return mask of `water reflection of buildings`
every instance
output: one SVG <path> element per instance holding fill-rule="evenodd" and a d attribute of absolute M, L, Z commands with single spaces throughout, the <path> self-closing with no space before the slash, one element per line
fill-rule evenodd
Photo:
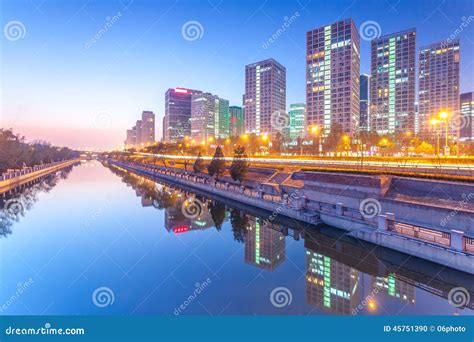
<path fill-rule="evenodd" d="M 165 209 L 165 227 L 168 231 L 172 231 L 176 233 L 182 233 L 195 230 L 202 230 L 214 227 L 214 222 L 211 215 L 209 206 L 211 202 L 198 200 L 203 205 L 199 205 L 199 209 L 195 217 L 189 217 L 183 214 L 183 206 L 189 199 L 181 193 L 174 206 Z"/>
<path fill-rule="evenodd" d="M 399 299 L 414 304 L 415 302 L 415 287 L 411 284 L 400 279 L 393 273 L 392 273 L 385 277 L 379 277 L 381 276 L 372 277 L 372 288 L 374 292 L 381 293 L 387 296 Z"/>
<path fill-rule="evenodd" d="M 361 276 L 357 270 L 337 261 L 331 259 L 331 258 L 307 249 L 306 252 L 306 299 L 309 304 L 329 311 L 338 314 L 350 314 L 360 301 L 360 290 L 359 281 Z"/>
<path fill-rule="evenodd" d="M 285 259 L 285 237 L 281 232 L 271 227 L 271 224 L 264 224 L 260 218 L 251 216 L 248 221 L 247 231 L 245 239 L 245 262 L 267 270 L 273 270 L 281 264 Z"/>

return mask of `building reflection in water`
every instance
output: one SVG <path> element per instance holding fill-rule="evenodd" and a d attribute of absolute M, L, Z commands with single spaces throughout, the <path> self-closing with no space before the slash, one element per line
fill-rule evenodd
<path fill-rule="evenodd" d="M 260 218 L 251 216 L 248 219 L 247 233 L 244 241 L 245 245 L 245 262 L 263 269 L 272 271 L 280 265 L 285 259 L 285 236 L 279 231 L 272 227 L 272 223 L 263 224 L 263 222 Z"/>
<path fill-rule="evenodd" d="M 473 277 L 451 269 L 441 269 L 427 261 L 412 259 L 409 265 L 403 262 L 404 258 L 400 253 L 372 247 L 368 249 L 350 237 L 341 237 L 339 231 L 329 227 L 303 231 L 265 220 L 241 210 L 227 206 L 217 201 L 200 197 L 182 190 L 175 189 L 171 186 L 161 185 L 151 180 L 119 168 L 111 167 L 110 169 L 121 176 L 123 181 L 134 189 L 143 206 L 152 206 L 165 211 L 165 227 L 167 231 L 177 233 L 208 229 L 214 227 L 219 230 L 224 222 L 229 219 L 235 241 L 244 243 L 245 263 L 272 272 L 285 261 L 285 239 L 291 229 L 295 241 L 304 236 L 306 275 L 306 302 L 310 305 L 333 314 L 347 315 L 361 312 L 359 306 L 372 295 L 373 301 L 368 301 L 365 309 L 380 313 L 377 303 L 381 304 L 391 297 L 403 303 L 416 304 L 416 288 L 446 299 L 451 289 L 462 284 L 473 294 Z M 182 210 L 184 202 L 195 198 L 202 204 L 199 216 L 187 217 Z M 465 306 L 474 309 L 473 299 Z"/>
<path fill-rule="evenodd" d="M 335 314 L 351 314 L 352 310 L 360 303 L 361 297 L 361 291 L 360 282 L 361 274 L 356 270 L 344 264 L 334 260 L 328 257 L 308 249 L 306 249 L 306 297 L 307 303 Z"/>
<path fill-rule="evenodd" d="M 376 290 L 378 294 L 381 294 L 414 304 L 415 302 L 415 286 L 398 278 L 396 274 L 391 273 L 386 277 L 379 277 L 381 276 L 372 277 L 372 288 L 375 293 Z"/>

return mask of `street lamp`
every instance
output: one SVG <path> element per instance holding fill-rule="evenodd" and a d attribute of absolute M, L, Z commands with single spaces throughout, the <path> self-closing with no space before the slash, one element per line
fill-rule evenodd
<path fill-rule="evenodd" d="M 430 124 L 435 127 L 436 130 L 437 138 L 437 156 L 439 156 L 440 137 L 439 129 L 437 128 L 436 127 L 440 122 L 439 119 L 435 118 L 433 118 L 430 120 Z"/>
<path fill-rule="evenodd" d="M 439 112 L 438 116 L 440 121 L 443 121 L 445 124 L 445 143 L 444 154 L 447 155 L 449 150 L 448 143 L 448 122 L 449 114 L 447 111 L 443 110 L 444 111 Z"/>
<path fill-rule="evenodd" d="M 319 137 L 319 126 L 316 125 L 312 125 L 309 130 L 312 136 L 313 146 L 314 148 L 316 144 L 316 142 L 315 138 L 318 137 Z M 320 143 L 318 141 L 318 146 L 316 148 L 319 153 L 320 148 L 319 147 Z"/>

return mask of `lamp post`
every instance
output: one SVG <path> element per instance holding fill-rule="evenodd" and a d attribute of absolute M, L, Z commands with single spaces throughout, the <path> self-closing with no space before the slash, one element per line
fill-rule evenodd
<path fill-rule="evenodd" d="M 444 154 L 447 155 L 449 154 L 448 137 L 448 123 L 449 113 L 446 111 L 441 111 L 438 115 L 440 121 L 443 121 L 445 125 L 445 141 Z"/>
<path fill-rule="evenodd" d="M 436 118 L 432 118 L 430 121 L 431 125 L 435 127 L 437 136 L 437 153 L 436 153 L 439 158 L 440 136 L 439 127 L 436 127 L 439 125 L 440 121 Z"/>

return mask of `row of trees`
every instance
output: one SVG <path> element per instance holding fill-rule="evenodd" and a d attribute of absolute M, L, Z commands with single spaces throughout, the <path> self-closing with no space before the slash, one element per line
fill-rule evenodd
<path fill-rule="evenodd" d="M 233 161 L 232 162 L 229 171 L 231 176 L 234 181 L 238 181 L 240 184 L 244 181 L 250 165 L 248 161 L 248 157 L 244 147 L 239 145 L 234 151 Z M 226 164 L 225 157 L 222 150 L 220 146 L 217 146 L 213 157 L 211 161 L 207 166 L 207 171 L 210 177 L 215 177 L 217 181 L 224 173 L 226 169 Z M 201 173 L 205 170 L 205 165 L 200 152 L 197 157 L 193 166 L 193 171 L 196 173 Z"/>
<path fill-rule="evenodd" d="M 66 147 L 59 147 L 53 146 L 49 143 L 41 141 L 35 141 L 30 143 L 26 141 L 25 137 L 14 133 L 11 129 L 6 129 L 0 128 L 0 173 L 2 173 L 9 169 L 19 169 L 32 166 L 78 157 L 80 152 L 72 150 Z"/>

